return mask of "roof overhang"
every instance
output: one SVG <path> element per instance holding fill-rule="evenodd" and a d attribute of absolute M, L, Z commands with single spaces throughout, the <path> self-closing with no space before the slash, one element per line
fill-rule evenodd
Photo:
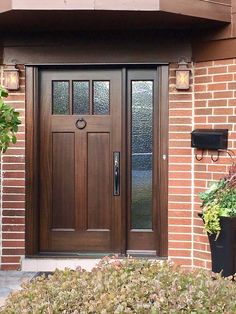
<path fill-rule="evenodd" d="M 136 26 L 153 27 L 158 28 L 187 27 L 199 27 L 199 23 L 203 26 L 213 25 L 224 23 L 229 23 L 231 20 L 231 0 L 134 0 L 50 0 L 0 0 L 0 27 L 6 26 L 10 30 L 15 30 L 24 29 L 24 27 L 34 26 L 41 31 L 47 27 L 52 27 L 56 30 L 64 26 L 69 29 L 77 26 L 81 29 L 84 25 L 79 21 L 84 21 L 88 27 L 89 22 L 93 23 L 93 21 L 88 21 L 89 18 L 95 17 L 95 21 L 104 24 L 104 26 L 115 28 L 114 22 L 121 22 L 116 28 L 121 28 L 123 22 L 129 27 Z M 111 21 L 106 24 L 105 18 L 109 22 L 109 17 Z M 97 25 L 99 29 L 102 25 Z"/>

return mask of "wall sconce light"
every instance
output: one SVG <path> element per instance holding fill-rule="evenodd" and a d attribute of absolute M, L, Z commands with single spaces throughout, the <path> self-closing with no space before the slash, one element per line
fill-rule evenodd
<path fill-rule="evenodd" d="M 179 90 L 188 90 L 190 87 L 190 74 L 191 70 L 188 67 L 188 63 L 183 59 L 181 59 L 178 64 L 178 68 L 176 71 L 176 89 Z"/>
<path fill-rule="evenodd" d="M 16 67 L 15 65 L 8 65 L 4 70 L 4 85 L 6 89 L 11 91 L 15 91 L 19 89 L 19 71 Z"/>

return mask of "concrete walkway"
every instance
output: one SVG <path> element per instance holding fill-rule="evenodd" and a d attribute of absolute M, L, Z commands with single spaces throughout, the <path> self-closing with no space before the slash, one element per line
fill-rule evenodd
<path fill-rule="evenodd" d="M 3 306 L 5 301 L 8 296 L 12 291 L 19 290 L 21 285 L 23 282 L 31 280 L 37 273 L 38 272 L 31 272 L 11 271 L 0 271 L 0 307 Z"/>

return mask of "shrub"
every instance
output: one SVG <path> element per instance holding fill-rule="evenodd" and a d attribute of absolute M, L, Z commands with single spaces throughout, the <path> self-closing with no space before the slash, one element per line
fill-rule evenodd
<path fill-rule="evenodd" d="M 161 263 L 155 261 L 127 259 L 121 260 L 105 258 L 90 272 L 80 269 L 74 271 L 67 269 L 63 271 L 56 270 L 54 274 L 46 278 L 44 276 L 33 279 L 30 283 L 24 284 L 23 289 L 13 294 L 9 297 L 5 306 L 0 314 L 17 313 L 79 313 L 83 314 L 96 313 L 102 314 L 109 313 L 145 313 L 149 314 L 162 313 L 236 313 L 236 306 L 235 297 L 236 291 L 235 283 L 219 276 L 213 280 L 210 273 L 205 270 L 188 271 L 165 262 Z"/>
<path fill-rule="evenodd" d="M 21 122 L 19 119 L 19 113 L 15 111 L 15 109 L 10 107 L 9 105 L 5 103 L 5 98 L 8 97 L 8 93 L 4 88 L 0 86 L 0 153 L 5 152 L 10 144 L 11 143 L 15 144 L 17 139 L 15 135 L 18 130 L 18 126 Z"/>

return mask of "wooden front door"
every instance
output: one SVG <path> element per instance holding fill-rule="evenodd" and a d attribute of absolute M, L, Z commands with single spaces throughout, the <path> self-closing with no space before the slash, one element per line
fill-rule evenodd
<path fill-rule="evenodd" d="M 138 68 L 133 66 L 127 67 L 116 66 L 107 68 L 102 66 L 92 67 L 74 66 L 42 67 L 26 66 L 27 128 L 27 152 L 26 227 L 27 255 L 44 254 L 48 255 L 63 254 L 91 255 L 113 253 L 167 257 L 167 209 L 168 187 L 167 183 L 168 163 L 168 66 L 145 66 Z"/>
<path fill-rule="evenodd" d="M 66 69 L 44 69 L 39 72 L 39 113 L 40 117 L 39 148 L 39 249 L 41 253 L 63 252 L 74 253 L 80 252 L 93 253 L 122 252 L 121 207 L 121 188 L 120 184 L 121 162 L 121 129 L 121 105 L 122 101 L 121 82 L 122 70 Z"/>

